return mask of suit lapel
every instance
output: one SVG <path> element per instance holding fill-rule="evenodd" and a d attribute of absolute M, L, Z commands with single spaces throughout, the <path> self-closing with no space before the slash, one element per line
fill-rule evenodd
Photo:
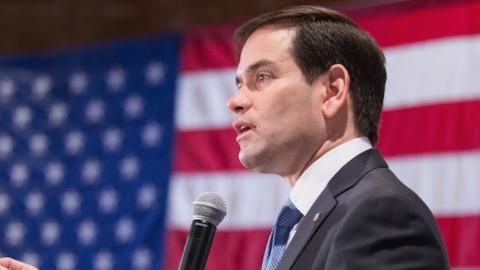
<path fill-rule="evenodd" d="M 363 175 L 376 168 L 387 167 L 387 166 L 377 149 L 371 149 L 360 154 L 347 163 L 329 182 L 326 188 L 319 196 L 306 215 L 301 220 L 297 227 L 296 233 L 286 250 L 278 266 L 277 270 L 286 270 L 290 269 L 310 239 L 312 235 L 323 222 L 330 212 L 335 208 L 337 201 L 335 197 L 344 192 L 358 182 Z"/>
<path fill-rule="evenodd" d="M 316 229 L 324 220 L 328 215 L 334 208 L 337 203 L 335 199 L 329 191 L 330 190 L 324 190 L 314 204 L 319 206 L 314 208 L 315 211 L 312 211 L 314 207 L 303 217 L 297 227 L 297 232 L 288 246 L 281 260 L 277 269 L 280 270 L 285 270 L 290 269 L 293 264 L 300 253 L 301 252 L 313 233 Z"/>

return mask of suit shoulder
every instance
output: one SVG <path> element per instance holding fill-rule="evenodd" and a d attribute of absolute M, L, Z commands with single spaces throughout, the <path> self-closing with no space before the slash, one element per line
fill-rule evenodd
<path fill-rule="evenodd" d="M 354 186 L 337 197 L 338 200 L 353 201 L 360 205 L 363 201 L 382 200 L 398 201 L 398 203 L 402 203 L 414 208 L 419 208 L 431 212 L 421 198 L 413 191 L 399 180 L 389 168 L 377 168 L 362 176 L 362 177 Z"/>
<path fill-rule="evenodd" d="M 445 251 L 443 240 L 439 229 L 432 212 L 418 195 L 405 185 L 387 168 L 380 168 L 371 171 L 363 176 L 351 189 L 341 194 L 336 198 L 340 207 L 343 205 L 346 209 L 344 223 L 348 228 L 358 222 L 364 226 L 378 226 L 397 230 L 412 229 L 416 230 L 418 234 L 424 236 L 428 235 L 433 236 L 430 240 L 433 245 L 440 247 Z"/>

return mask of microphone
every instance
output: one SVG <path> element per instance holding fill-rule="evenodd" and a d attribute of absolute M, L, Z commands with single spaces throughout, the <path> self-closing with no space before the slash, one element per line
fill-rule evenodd
<path fill-rule="evenodd" d="M 207 192 L 200 195 L 193 203 L 193 220 L 191 226 L 189 235 L 187 239 L 178 270 L 204 270 L 208 256 L 213 240 L 216 228 L 226 215 L 226 204 L 222 197 L 218 194 L 213 192 Z"/>

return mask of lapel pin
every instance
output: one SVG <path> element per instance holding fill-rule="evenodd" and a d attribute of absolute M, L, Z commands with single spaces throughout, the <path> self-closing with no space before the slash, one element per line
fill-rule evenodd
<path fill-rule="evenodd" d="M 320 213 L 316 213 L 313 218 L 313 222 L 314 222 L 318 221 L 320 217 Z"/>

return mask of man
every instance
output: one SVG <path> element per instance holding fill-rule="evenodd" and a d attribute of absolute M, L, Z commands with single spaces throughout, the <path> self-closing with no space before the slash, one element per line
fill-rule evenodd
<path fill-rule="evenodd" d="M 292 187 L 289 200 L 272 231 L 265 253 L 262 269 L 449 269 L 448 261 L 443 241 L 432 214 L 419 197 L 400 182 L 390 170 L 379 152 L 370 145 L 376 143 L 386 79 L 383 54 L 371 37 L 359 28 L 346 16 L 325 8 L 309 6 L 298 6 L 268 13 L 253 19 L 237 29 L 234 37 L 239 59 L 236 80 L 238 89 L 226 104 L 237 115 L 233 125 L 238 135 L 236 139 L 240 147 L 239 158 L 244 166 L 262 173 L 273 173 L 282 176 Z"/>

